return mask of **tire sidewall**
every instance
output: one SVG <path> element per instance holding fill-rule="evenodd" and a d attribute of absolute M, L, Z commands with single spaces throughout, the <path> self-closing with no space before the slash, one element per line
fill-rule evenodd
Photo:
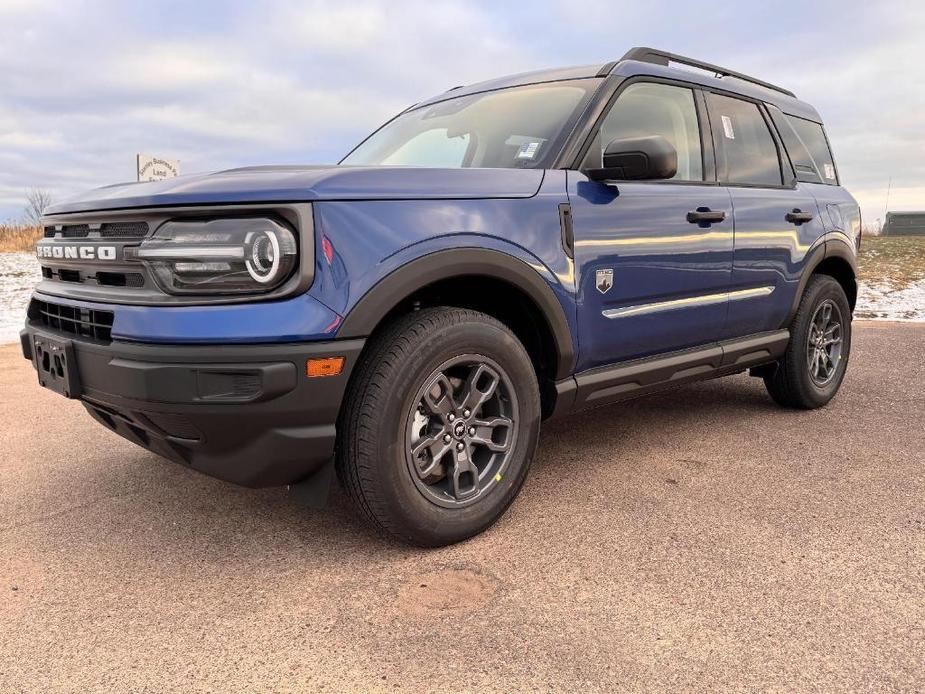
<path fill-rule="evenodd" d="M 470 537 L 492 524 L 514 499 L 524 480 L 536 448 L 540 419 L 540 401 L 535 372 L 528 355 L 518 340 L 504 328 L 493 321 L 468 320 L 444 327 L 424 339 L 414 354 L 396 369 L 381 372 L 381 385 L 390 391 L 388 411 L 379 414 L 375 437 L 382 455 L 373 468 L 382 494 L 387 500 L 393 528 L 418 542 L 424 537 L 427 543 L 444 544 Z M 465 353 L 479 354 L 490 358 L 502 366 L 517 394 L 517 439 L 504 476 L 483 498 L 468 506 L 448 508 L 442 507 L 427 498 L 411 477 L 406 458 L 407 417 L 416 405 L 415 398 L 425 379 L 446 360 Z"/>
<path fill-rule="evenodd" d="M 836 280 L 828 276 L 820 275 L 812 280 L 803 298 L 791 338 L 793 346 L 789 357 L 793 362 L 789 365 L 797 376 L 799 388 L 803 397 L 816 407 L 824 405 L 832 399 L 839 389 L 845 375 L 851 350 L 852 316 L 850 306 L 843 290 Z M 810 375 L 806 360 L 806 349 L 811 323 L 818 307 L 827 300 L 831 300 L 837 305 L 841 315 L 842 327 L 842 349 L 836 373 L 830 381 L 823 386 L 817 385 Z"/>

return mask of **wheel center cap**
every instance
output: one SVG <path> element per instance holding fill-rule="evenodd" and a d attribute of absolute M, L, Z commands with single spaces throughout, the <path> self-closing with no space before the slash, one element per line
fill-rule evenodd
<path fill-rule="evenodd" d="M 457 439 L 461 439 L 465 436 L 466 432 L 466 427 L 465 422 L 459 421 L 453 426 L 453 434 Z"/>

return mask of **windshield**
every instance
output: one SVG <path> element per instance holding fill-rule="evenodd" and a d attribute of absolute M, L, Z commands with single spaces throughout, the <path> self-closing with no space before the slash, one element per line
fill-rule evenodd
<path fill-rule="evenodd" d="M 584 79 L 522 86 L 452 98 L 405 112 L 374 133 L 340 163 L 348 165 L 399 165 L 447 168 L 472 167 L 497 168 L 533 168 L 547 166 L 577 114 L 600 80 Z"/>

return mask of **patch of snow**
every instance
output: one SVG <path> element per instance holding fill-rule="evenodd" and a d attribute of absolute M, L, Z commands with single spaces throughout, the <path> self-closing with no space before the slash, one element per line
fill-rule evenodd
<path fill-rule="evenodd" d="M 0 343 L 17 342 L 25 321 L 27 305 L 33 288 L 41 278 L 40 267 L 34 255 L 26 252 L 0 253 Z"/>
<path fill-rule="evenodd" d="M 895 289 L 889 282 L 860 282 L 859 294 L 854 316 L 860 319 L 899 321 L 925 321 L 925 278 L 909 284 L 901 289 Z"/>

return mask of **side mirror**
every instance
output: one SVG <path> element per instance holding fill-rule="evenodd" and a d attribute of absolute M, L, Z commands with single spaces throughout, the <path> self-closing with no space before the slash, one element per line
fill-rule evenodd
<path fill-rule="evenodd" d="M 585 172 L 593 180 L 599 181 L 612 180 L 649 180 L 673 178 L 677 171 L 677 151 L 667 139 L 659 135 L 642 137 L 615 139 L 608 144 L 603 153 L 603 167 L 599 169 L 590 169 Z"/>

